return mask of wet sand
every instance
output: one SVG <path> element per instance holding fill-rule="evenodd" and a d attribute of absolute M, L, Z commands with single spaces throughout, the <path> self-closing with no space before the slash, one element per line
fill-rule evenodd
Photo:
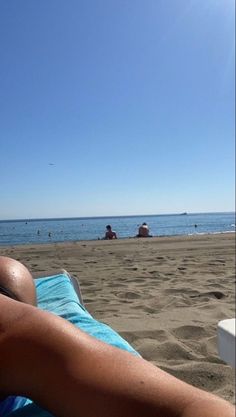
<path fill-rule="evenodd" d="M 94 317 L 110 325 L 134 346 L 143 357 L 174 375 L 194 385 L 215 393 L 230 401 L 234 402 L 234 371 L 220 360 L 217 351 L 216 329 L 219 320 L 235 317 L 235 234 L 219 234 L 145 239 L 129 239 L 113 241 L 98 241 L 0 247 L 0 254 L 13 257 L 24 263 L 32 272 L 42 274 L 63 268 L 79 279 L 85 305 Z"/>

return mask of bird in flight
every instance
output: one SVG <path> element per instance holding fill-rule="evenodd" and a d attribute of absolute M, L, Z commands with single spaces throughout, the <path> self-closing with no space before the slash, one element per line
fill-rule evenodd
<path fill-rule="evenodd" d="M 49 163 L 50 166 L 54 166 L 54 163 Z"/>

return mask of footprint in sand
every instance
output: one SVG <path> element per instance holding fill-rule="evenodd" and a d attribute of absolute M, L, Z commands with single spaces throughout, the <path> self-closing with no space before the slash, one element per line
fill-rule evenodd
<path fill-rule="evenodd" d="M 126 291 L 128 292 L 122 292 L 116 293 L 116 296 L 121 299 L 127 300 L 138 299 L 142 296 L 138 294 L 138 293 L 130 291 Z"/>
<path fill-rule="evenodd" d="M 158 345 L 151 343 L 147 341 L 143 343 L 142 349 L 140 353 L 145 357 L 146 357 L 151 355 L 152 359 L 160 361 L 166 361 L 166 360 L 170 361 L 174 360 L 175 362 L 181 359 L 184 363 L 187 360 L 193 360 L 195 359 L 195 355 L 187 348 L 183 347 L 180 343 L 176 342 L 175 343 L 168 341 L 162 343 Z"/>
<path fill-rule="evenodd" d="M 192 362 L 188 364 L 185 363 L 183 368 L 178 367 L 174 368 L 173 366 L 162 366 L 162 369 L 176 377 L 191 384 L 193 380 L 197 386 L 207 389 L 210 392 L 216 391 L 218 389 L 228 385 L 233 379 L 232 372 L 230 368 L 220 364 L 208 363 L 200 363 L 198 360 L 197 363 Z"/>
<path fill-rule="evenodd" d="M 198 297 L 200 293 L 197 291 L 184 287 L 183 288 L 179 288 L 175 289 L 175 288 L 166 289 L 165 292 L 166 294 L 183 295 L 188 295 L 192 298 L 194 297 Z"/>
<path fill-rule="evenodd" d="M 144 312 L 153 314 L 154 313 L 158 312 L 157 311 L 147 306 L 144 306 L 143 309 L 141 305 L 140 310 L 142 309 Z"/>
<path fill-rule="evenodd" d="M 145 330 L 129 331 L 125 331 L 121 332 L 121 335 L 124 339 L 129 340 L 130 343 L 134 343 L 134 342 L 138 345 L 142 345 L 145 339 L 146 340 L 153 341 L 156 345 L 157 341 L 159 343 L 165 342 L 168 338 L 168 333 L 164 330 L 159 329 L 161 330 Z"/>
<path fill-rule="evenodd" d="M 133 282 L 138 284 L 144 282 L 146 282 L 146 279 L 144 278 L 137 278 L 139 277 L 132 279 L 128 279 L 129 284 L 130 283 L 134 283 Z"/>
<path fill-rule="evenodd" d="M 226 297 L 227 296 L 223 293 L 219 291 L 213 291 L 209 292 L 201 293 L 197 295 L 190 295 L 191 298 L 202 297 L 208 297 L 212 298 L 213 297 L 217 299 L 221 299 Z"/>
<path fill-rule="evenodd" d="M 85 287 L 92 286 L 95 284 L 92 282 L 84 282 L 83 285 Z"/>
<path fill-rule="evenodd" d="M 202 338 L 208 336 L 208 332 L 203 327 L 191 325 L 184 325 L 186 326 L 181 326 L 173 330 L 172 331 L 172 332 L 177 338 L 182 339 L 197 339 Z"/>
<path fill-rule="evenodd" d="M 85 304 L 94 302 L 94 299 L 84 298 L 83 301 Z"/>
<path fill-rule="evenodd" d="M 216 286 L 215 280 L 214 279 L 212 283 L 212 280 L 208 280 L 205 286 L 210 287 L 211 287 L 215 288 Z M 224 289 L 225 289 L 225 286 L 221 284 L 217 283 L 217 288 Z"/>
<path fill-rule="evenodd" d="M 95 264 L 98 262 L 96 261 L 86 261 L 83 263 L 88 264 Z"/>

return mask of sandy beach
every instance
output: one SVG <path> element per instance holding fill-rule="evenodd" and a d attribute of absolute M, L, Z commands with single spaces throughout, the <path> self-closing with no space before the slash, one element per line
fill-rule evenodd
<path fill-rule="evenodd" d="M 215 393 L 234 403 L 234 371 L 219 359 L 216 342 L 216 329 L 218 320 L 235 317 L 235 234 L 218 234 L 146 239 L 129 239 L 113 241 L 92 241 L 57 244 L 32 245 L 1 247 L 0 254 L 20 260 L 34 273 L 55 272 L 62 267 L 79 279 L 85 305 L 91 314 L 97 319 L 109 324 L 134 346 L 143 357 L 180 378 L 202 388 Z"/>

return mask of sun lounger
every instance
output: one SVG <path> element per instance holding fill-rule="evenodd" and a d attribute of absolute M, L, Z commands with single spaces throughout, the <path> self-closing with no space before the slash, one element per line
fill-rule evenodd
<path fill-rule="evenodd" d="M 38 307 L 51 312 L 62 317 L 92 336 L 107 343 L 130 352 L 135 355 L 139 355 L 126 341 L 108 326 L 95 320 L 86 309 L 83 303 L 80 287 L 78 281 L 65 270 L 62 270 L 57 273 L 46 274 L 42 277 L 34 276 L 36 285 L 38 303 Z M 52 417 L 51 414 L 43 410 L 29 400 L 26 400 L 20 407 L 19 409 L 16 403 L 16 410 L 7 415 L 7 417 Z"/>
<path fill-rule="evenodd" d="M 220 358 L 228 364 L 235 368 L 235 347 L 236 331 L 235 327 L 236 325 L 236 321 L 233 317 L 233 319 L 229 319 L 223 320 L 218 323 L 217 335 L 218 339 L 218 349 Z"/>

